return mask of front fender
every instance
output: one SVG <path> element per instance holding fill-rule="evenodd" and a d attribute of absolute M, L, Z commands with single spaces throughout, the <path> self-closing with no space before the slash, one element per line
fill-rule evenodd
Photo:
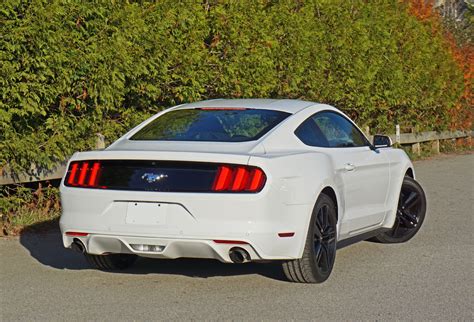
<path fill-rule="evenodd" d="M 395 221 L 396 211 L 398 206 L 398 202 L 403 181 L 405 175 L 410 168 L 412 172 L 415 179 L 415 171 L 412 162 L 404 151 L 400 149 L 387 149 L 386 153 L 390 161 L 390 169 L 391 183 L 390 185 L 386 203 L 387 203 L 387 208 L 390 209 L 386 216 L 382 225 L 383 228 L 392 228 Z"/>

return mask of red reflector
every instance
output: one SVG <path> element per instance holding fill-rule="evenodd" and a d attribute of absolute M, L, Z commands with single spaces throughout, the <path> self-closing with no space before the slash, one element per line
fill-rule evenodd
<path fill-rule="evenodd" d="M 228 240 L 212 240 L 216 243 L 221 244 L 248 244 L 248 243 L 244 241 Z"/>
<path fill-rule="evenodd" d="M 285 232 L 283 233 L 278 233 L 278 236 L 281 237 L 292 237 L 296 234 L 293 232 Z"/>
<path fill-rule="evenodd" d="M 88 236 L 88 233 L 78 232 L 66 232 L 66 235 L 69 236 L 81 237 Z"/>
<path fill-rule="evenodd" d="M 97 185 L 97 176 L 100 168 L 100 164 L 99 162 L 95 162 L 92 168 L 92 171 L 89 180 L 89 186 L 93 186 L 93 187 Z"/>
<path fill-rule="evenodd" d="M 68 178 L 67 183 L 70 185 L 74 184 L 74 182 L 76 175 L 78 167 L 78 163 L 73 163 L 71 166 L 71 171 Z"/>

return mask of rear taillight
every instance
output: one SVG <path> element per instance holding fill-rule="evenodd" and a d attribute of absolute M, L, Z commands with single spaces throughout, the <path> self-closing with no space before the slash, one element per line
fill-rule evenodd
<path fill-rule="evenodd" d="M 213 191 L 222 192 L 257 192 L 261 191 L 266 181 L 266 174 L 259 168 L 250 166 L 222 165 L 217 168 L 218 169 L 212 189 Z"/>
<path fill-rule="evenodd" d="M 100 162 L 96 161 L 80 161 L 78 162 L 71 162 L 66 176 L 65 183 L 68 186 L 84 187 L 95 188 L 106 188 L 104 187 L 98 187 L 98 180 L 100 175 L 101 167 Z"/>

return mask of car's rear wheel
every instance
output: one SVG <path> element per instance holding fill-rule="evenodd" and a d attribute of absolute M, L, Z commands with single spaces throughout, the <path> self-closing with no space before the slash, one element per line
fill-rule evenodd
<path fill-rule="evenodd" d="M 426 211 L 426 198 L 423 190 L 419 183 L 412 178 L 407 176 L 403 181 L 400 194 L 395 221 L 393 226 L 390 230 L 380 234 L 372 239 L 372 240 L 383 243 L 400 243 L 405 242 L 414 237 L 419 230 L 424 220 Z"/>
<path fill-rule="evenodd" d="M 98 255 L 94 255 L 85 253 L 85 257 L 90 265 L 101 270 L 122 270 L 131 267 L 135 262 L 138 256 L 131 254 L 118 254 Z"/>
<path fill-rule="evenodd" d="M 328 279 L 331 273 L 334 264 L 336 252 L 336 231 L 337 217 L 335 204 L 331 198 L 322 193 L 319 197 L 313 210 L 302 258 L 295 260 L 287 261 L 283 263 L 283 270 L 287 278 L 292 282 L 309 283 L 321 283 Z"/>

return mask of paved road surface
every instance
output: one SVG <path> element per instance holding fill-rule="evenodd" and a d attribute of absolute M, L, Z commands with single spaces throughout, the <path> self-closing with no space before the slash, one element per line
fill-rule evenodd
<path fill-rule="evenodd" d="M 474 153 L 415 163 L 417 175 L 427 192 L 429 205 L 428 216 L 419 234 L 409 243 L 401 245 L 385 245 L 363 242 L 338 251 L 335 268 L 329 281 L 321 285 L 304 285 L 285 282 L 279 267 L 268 264 L 228 265 L 213 261 L 197 260 L 165 261 L 142 259 L 134 269 L 121 273 L 107 273 L 89 269 L 81 256 L 62 248 L 59 235 L 55 233 L 0 240 L 0 320 L 152 320 L 210 319 L 259 320 L 264 319 L 361 320 L 473 320 L 473 296 L 474 290 L 473 257 Z"/>

